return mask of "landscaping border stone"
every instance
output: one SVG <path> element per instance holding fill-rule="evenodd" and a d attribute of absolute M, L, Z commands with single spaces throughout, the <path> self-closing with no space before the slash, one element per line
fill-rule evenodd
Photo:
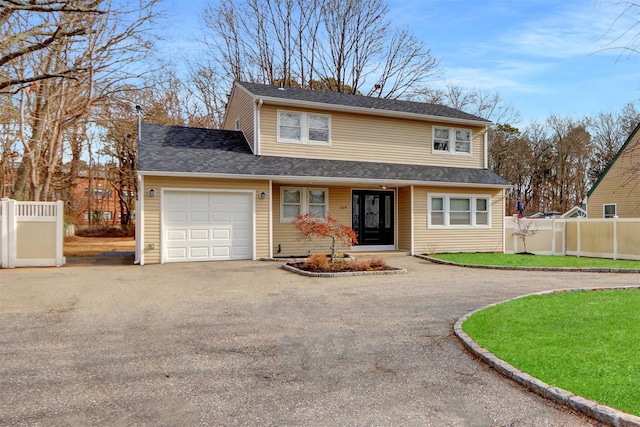
<path fill-rule="evenodd" d="M 481 346 L 462 329 L 463 323 L 474 314 L 489 307 L 494 306 L 529 296 L 536 295 L 546 295 L 573 292 L 640 289 L 640 286 L 626 286 L 624 287 L 599 287 L 546 291 L 524 295 L 480 308 L 465 315 L 458 319 L 454 325 L 454 333 L 462 342 L 468 350 L 504 376 L 522 385 L 531 391 L 558 404 L 567 406 L 582 414 L 614 427 L 640 427 L 640 417 L 633 415 L 574 394 L 568 391 L 548 384 L 519 370 Z"/>
<path fill-rule="evenodd" d="M 321 272 L 323 273 L 310 272 L 303 270 L 297 268 L 289 264 L 284 264 L 280 266 L 283 269 L 297 274 L 309 277 L 346 277 L 351 276 L 374 275 L 384 275 L 403 274 L 407 272 L 406 269 L 394 268 L 391 270 L 360 271 L 340 272 Z"/>
<path fill-rule="evenodd" d="M 640 269 L 617 269 L 613 268 L 609 269 L 605 268 L 567 267 L 527 267 L 505 266 L 470 264 L 457 263 L 455 262 L 444 260 L 421 254 L 418 254 L 414 256 L 438 264 L 450 265 L 455 266 L 471 268 L 493 269 L 498 270 L 512 270 L 535 271 L 573 272 L 585 272 L 608 273 L 640 273 Z"/>

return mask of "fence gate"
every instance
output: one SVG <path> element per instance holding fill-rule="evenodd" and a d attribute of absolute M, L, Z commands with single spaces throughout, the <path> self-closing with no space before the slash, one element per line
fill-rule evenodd
<path fill-rule="evenodd" d="M 21 202 L 5 198 L 1 199 L 0 215 L 0 268 L 10 268 L 28 266 L 54 266 L 59 267 L 65 264 L 65 259 L 63 255 L 63 221 L 64 215 L 63 202 Z"/>

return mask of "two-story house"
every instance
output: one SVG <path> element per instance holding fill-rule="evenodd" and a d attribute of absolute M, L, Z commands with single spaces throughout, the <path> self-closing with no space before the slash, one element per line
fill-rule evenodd
<path fill-rule="evenodd" d="M 253 259 L 300 255 L 329 250 L 327 241 L 300 241 L 291 222 L 298 214 L 310 212 L 323 216 L 329 213 L 343 223 L 352 226 L 358 236 L 358 245 L 340 249 L 347 252 L 364 251 L 404 250 L 410 253 L 468 251 L 503 252 L 504 193 L 511 185 L 487 169 L 487 120 L 445 106 L 238 82 L 232 88 L 222 130 L 142 124 L 139 151 L 139 189 L 137 257 L 141 264 L 184 261 Z"/>

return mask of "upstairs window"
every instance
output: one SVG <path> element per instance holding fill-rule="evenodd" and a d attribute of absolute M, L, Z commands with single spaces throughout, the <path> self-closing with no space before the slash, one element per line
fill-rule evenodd
<path fill-rule="evenodd" d="M 472 131 L 468 129 L 462 129 L 442 127 L 433 127 L 433 144 L 432 151 L 436 153 L 463 154 L 471 154 Z"/>
<path fill-rule="evenodd" d="M 303 144 L 307 144 L 330 145 L 330 132 L 331 116 L 327 115 L 278 110 L 278 141 Z"/>

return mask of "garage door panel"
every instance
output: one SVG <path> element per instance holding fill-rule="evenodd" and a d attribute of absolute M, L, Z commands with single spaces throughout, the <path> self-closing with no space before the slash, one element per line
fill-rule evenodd
<path fill-rule="evenodd" d="M 229 247 L 212 247 L 212 255 L 215 257 L 228 257 L 230 256 L 230 252 Z"/>
<path fill-rule="evenodd" d="M 207 229 L 190 229 L 189 232 L 189 240 L 209 240 L 209 230 Z"/>
<path fill-rule="evenodd" d="M 237 211 L 232 213 L 232 220 L 238 222 L 249 222 L 251 219 L 251 214 L 252 213 L 248 212 Z"/>
<path fill-rule="evenodd" d="M 168 260 L 172 261 L 177 260 L 186 260 L 187 258 L 187 252 L 186 248 L 182 247 L 183 248 L 168 248 L 167 252 L 167 256 Z"/>
<path fill-rule="evenodd" d="M 248 246 L 235 246 L 233 249 L 233 254 L 234 258 L 238 259 L 242 259 L 251 255 L 251 248 Z"/>
<path fill-rule="evenodd" d="M 212 240 L 227 240 L 227 241 L 231 239 L 231 230 L 229 229 L 213 229 L 212 232 Z"/>
<path fill-rule="evenodd" d="M 215 222 L 230 222 L 231 218 L 231 214 L 228 212 L 212 212 L 211 215 L 211 220 Z"/>
<path fill-rule="evenodd" d="M 190 247 L 189 250 L 189 255 L 190 259 L 205 259 L 209 258 L 209 247 L 207 246 L 197 246 L 195 247 Z"/>
<path fill-rule="evenodd" d="M 233 231 L 233 238 L 236 239 L 248 240 L 250 239 L 252 234 L 250 229 L 243 229 L 235 228 Z"/>
<path fill-rule="evenodd" d="M 187 230 L 185 229 L 172 229 L 167 231 L 167 240 L 172 241 L 182 241 L 186 240 L 187 236 Z"/>
<path fill-rule="evenodd" d="M 196 192 L 192 193 L 189 193 L 188 202 L 192 208 L 196 208 L 202 206 L 206 208 L 209 204 L 209 194 L 205 192 Z"/>
<path fill-rule="evenodd" d="M 189 223 L 196 224 L 200 223 L 203 224 L 208 224 L 209 222 L 209 213 L 208 211 L 205 211 L 201 212 L 189 212 Z"/>
<path fill-rule="evenodd" d="M 165 216 L 165 223 L 168 224 L 183 224 L 187 222 L 187 212 L 165 211 L 164 218 Z"/>
<path fill-rule="evenodd" d="M 246 193 L 224 192 L 192 192 L 166 191 L 163 206 L 163 216 L 166 262 L 216 260 L 253 259 L 254 217 L 253 211 L 254 207 L 253 195 Z"/>

